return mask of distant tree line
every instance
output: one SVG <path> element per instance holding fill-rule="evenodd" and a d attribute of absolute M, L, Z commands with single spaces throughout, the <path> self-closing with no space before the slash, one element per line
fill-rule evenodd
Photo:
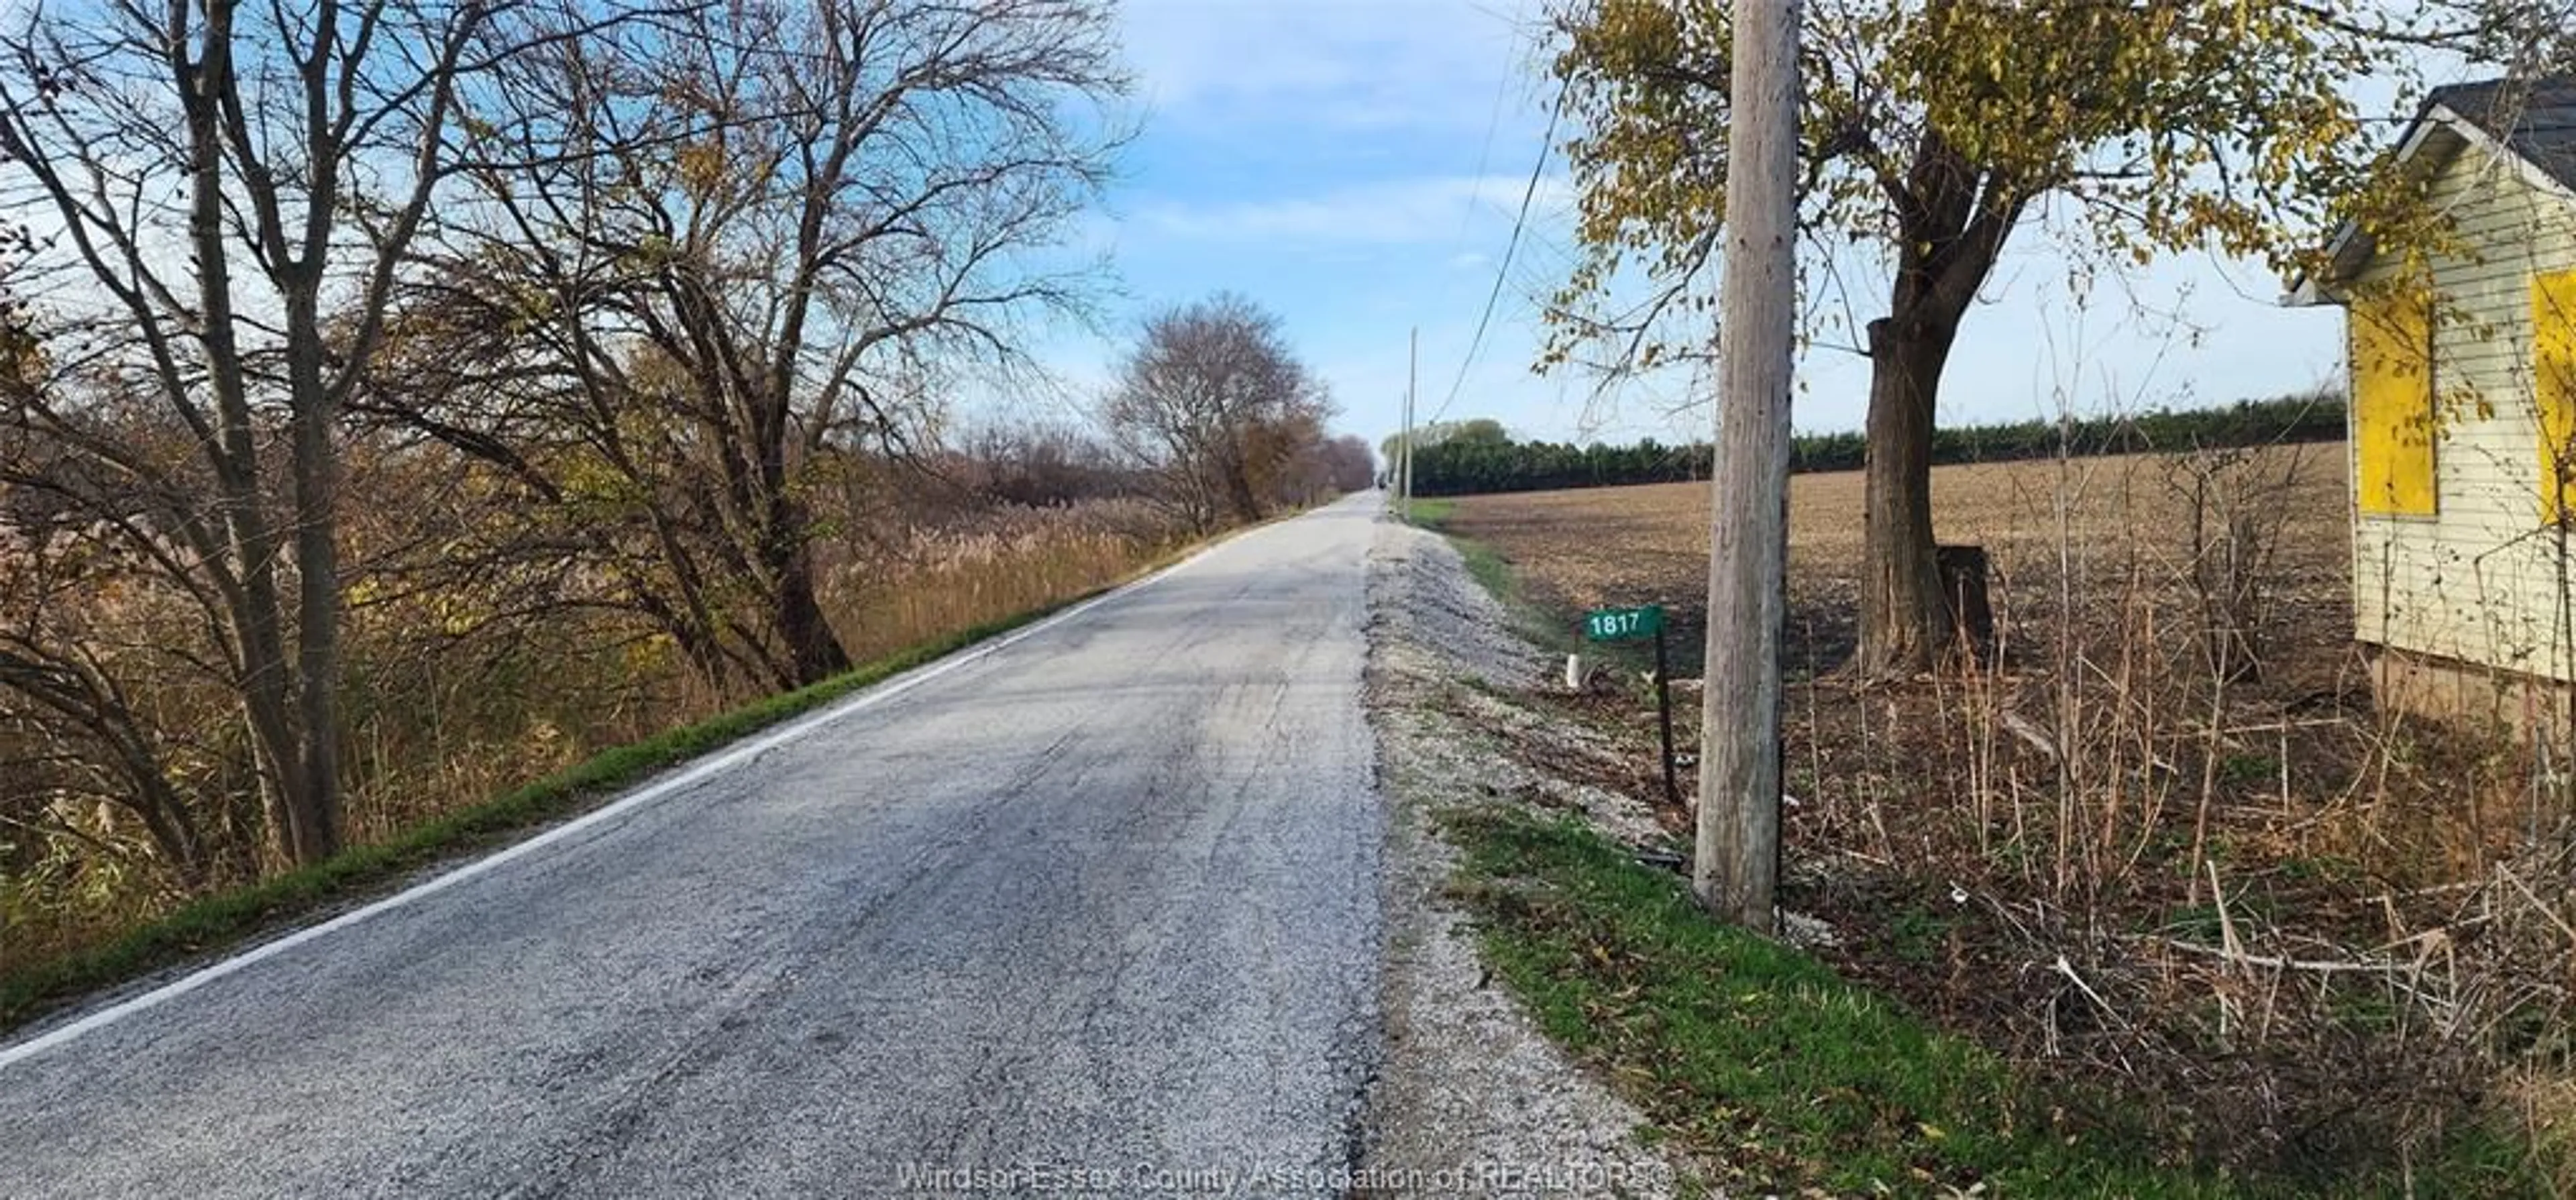
<path fill-rule="evenodd" d="M 2345 406 L 2341 395 L 2321 393 L 2242 402 L 2222 408 L 2077 418 L 2066 423 L 2046 421 L 1940 428 L 1934 433 L 1933 462 L 1943 465 L 2045 458 L 2064 450 L 2076 456 L 2333 441 L 2345 437 Z M 1447 436 L 1418 442 L 1415 457 L 1415 492 L 1429 496 L 1595 487 L 1702 480 L 1710 477 L 1711 447 L 1704 443 L 1668 446 L 1650 439 L 1626 446 L 1515 441 L 1496 432 L 1477 436 Z M 1792 441 L 1792 470 L 1799 473 L 1860 470 L 1865 462 L 1865 438 L 1860 432 L 1801 435 Z"/>

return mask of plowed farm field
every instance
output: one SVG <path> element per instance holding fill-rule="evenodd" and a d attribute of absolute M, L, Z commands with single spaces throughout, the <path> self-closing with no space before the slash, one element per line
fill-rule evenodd
<path fill-rule="evenodd" d="M 2350 629 L 2347 457 L 2341 444 L 2272 448 L 2225 459 L 2148 455 L 1955 466 L 1935 469 L 1933 483 L 1937 541 L 1984 546 L 1990 556 L 1992 598 L 2006 638 L 2035 639 L 2070 598 L 2081 622 L 2163 620 L 2170 635 L 2184 636 L 2197 594 L 2191 582 L 2196 523 L 2203 546 L 2214 546 L 2233 521 L 2264 560 L 2255 565 L 2271 641 L 2266 653 L 2301 677 L 2341 664 Z M 1560 613 L 1607 605 L 1664 603 L 1672 612 L 1682 664 L 1695 673 L 1704 614 L 1711 493 L 1704 483 L 1462 497 L 1442 528 L 1490 547 L 1510 564 L 1530 599 Z M 1856 634 L 1856 601 L 1862 554 L 1863 478 L 1856 472 L 1793 476 L 1790 505 L 1790 670 L 1794 675 L 1831 669 L 1850 653 Z"/>

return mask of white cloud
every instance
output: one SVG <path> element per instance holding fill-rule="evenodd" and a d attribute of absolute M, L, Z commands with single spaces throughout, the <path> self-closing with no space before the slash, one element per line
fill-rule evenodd
<path fill-rule="evenodd" d="M 1327 244 L 1400 245 L 1453 242 L 1470 226 L 1509 223 L 1528 178 L 1465 175 L 1404 178 L 1355 184 L 1307 196 L 1265 200 L 1197 203 L 1151 202 L 1138 209 L 1138 219 L 1153 231 L 1169 236 L 1206 241 Z M 1561 207 L 1570 193 L 1566 179 L 1554 175 L 1542 179 L 1533 206 L 1533 218 Z"/>
<path fill-rule="evenodd" d="M 1159 117 L 1189 122 L 1234 120 L 1247 115 L 1297 119 L 1336 129 L 1411 125 L 1476 130 L 1491 123 L 1496 102 L 1530 90 L 1529 0 L 1131 0 L 1122 9 L 1127 58 L 1139 74 L 1142 93 Z"/>

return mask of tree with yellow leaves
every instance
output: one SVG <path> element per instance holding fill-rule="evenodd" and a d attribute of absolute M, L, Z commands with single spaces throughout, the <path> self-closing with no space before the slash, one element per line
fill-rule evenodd
<path fill-rule="evenodd" d="M 1937 387 L 1964 320 L 2009 241 L 2041 214 L 2080 251 L 2138 265 L 2166 253 L 2212 250 L 2293 271 L 2349 204 L 2399 211 L 2404 184 L 2378 171 L 2385 134 L 2349 87 L 2364 76 L 2410 79 L 2415 52 L 2432 43 L 2474 47 L 2491 26 L 2451 0 L 2406 0 L 2363 8 L 2317 0 L 1821 0 L 1809 6 L 1802 101 L 1802 227 L 1819 246 L 1876 245 L 1891 277 L 1884 314 L 1866 323 L 1864 350 L 1871 360 L 1860 669 L 1878 675 L 1931 667 L 1951 637 L 1932 537 L 1929 471 Z M 1729 6 L 1726 0 L 1568 0 L 1554 15 L 1564 42 L 1552 65 L 1578 133 L 1566 147 L 1578 186 L 1579 260 L 1554 304 L 1550 364 L 1569 362 L 1588 342 L 1611 341 L 1622 370 L 1675 357 L 1670 318 L 1707 311 L 1699 274 L 1715 265 L 1727 177 Z M 1639 267 L 1654 285 L 1647 302 L 1604 315 L 1606 302 Z"/>

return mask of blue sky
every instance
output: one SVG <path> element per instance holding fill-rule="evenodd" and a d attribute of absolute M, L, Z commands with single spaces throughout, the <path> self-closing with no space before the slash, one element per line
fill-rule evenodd
<path fill-rule="evenodd" d="M 1143 125 L 1099 236 L 1110 247 L 1125 292 L 1110 308 L 1111 335 L 1124 336 L 1145 311 L 1223 290 L 1239 291 L 1281 315 L 1301 356 L 1330 381 L 1347 429 L 1375 439 L 1395 429 L 1405 381 L 1407 329 L 1420 327 L 1423 411 L 1437 410 L 1466 369 L 1449 416 L 1495 416 L 1521 436 L 1610 440 L 1704 438 L 1711 418 L 1704 391 L 1682 372 L 1600 394 L 1589 377 L 1536 377 L 1528 370 L 1543 336 L 1533 301 L 1559 279 L 1570 256 L 1569 199 L 1561 162 L 1543 168 L 1530 223 L 1482 348 L 1469 364 L 1467 350 L 1542 145 L 1547 99 L 1528 31 L 1541 0 L 1124 0 L 1125 46 L 1138 78 Z M 1945 424 L 2054 414 L 2063 395 L 2084 411 L 2228 401 L 2304 388 L 2333 377 L 2341 357 L 2336 313 L 2278 309 L 2279 282 L 2254 266 L 2184 258 L 2093 287 L 2087 303 L 2075 303 L 2066 264 L 2036 228 L 2025 230 L 1966 327 L 1946 378 L 1940 418 Z M 1866 363 L 1847 353 L 1820 349 L 1804 360 L 1795 419 L 1802 430 L 1857 429 L 1865 408 Z M 1046 356 L 1081 395 L 1106 386 L 1116 341 L 1060 341 Z M 1875 285 L 1858 283 L 1851 302 L 1863 320 L 1874 315 Z"/>

